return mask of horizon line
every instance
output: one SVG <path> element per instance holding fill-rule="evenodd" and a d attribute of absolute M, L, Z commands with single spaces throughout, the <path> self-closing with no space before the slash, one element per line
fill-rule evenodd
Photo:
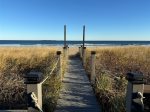
<path fill-rule="evenodd" d="M 0 38 L 0 41 L 65 41 L 63 40 L 45 40 L 47 39 L 43 40 L 39 40 L 39 39 L 36 40 L 32 39 L 34 40 L 29 39 L 25 40 L 26 39 L 19 40 L 21 39 L 17 39 L 11 40 L 13 39 L 9 40 L 6 40 L 8 39 L 4 40 L 3 39 L 1 40 Z M 87 41 L 150 41 L 150 40 L 84 40 Z M 65 40 L 68 41 L 84 41 L 82 40 Z"/>

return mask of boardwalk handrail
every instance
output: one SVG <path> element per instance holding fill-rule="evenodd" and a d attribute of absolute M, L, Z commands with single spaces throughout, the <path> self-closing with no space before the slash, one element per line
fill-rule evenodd
<path fill-rule="evenodd" d="M 145 106 L 144 101 L 144 97 L 146 100 L 149 96 L 150 98 L 150 85 L 147 84 L 144 79 L 144 74 L 140 73 L 134 73 L 130 72 L 132 73 L 127 73 L 126 79 L 128 80 L 127 90 L 126 95 L 126 112 L 136 112 L 134 111 L 138 112 L 136 111 L 140 112 L 138 111 L 143 112 L 149 112 L 150 108 L 149 103 L 148 105 L 146 104 Z M 147 96 L 145 97 L 144 95 L 146 92 Z M 148 103 L 148 100 L 147 101 Z"/>
<path fill-rule="evenodd" d="M 48 75 L 41 83 L 42 84 L 47 80 L 54 71 L 56 68 L 60 59 L 61 58 L 58 58 L 51 71 Z"/>
<path fill-rule="evenodd" d="M 4 112 L 8 111 L 13 112 L 22 112 L 33 111 L 37 110 L 33 107 L 32 108 L 33 104 L 31 107 L 31 102 L 34 101 L 36 106 L 38 107 L 36 108 L 40 110 L 40 112 L 43 112 L 42 107 L 42 84 L 47 80 L 57 67 L 57 65 L 59 69 L 60 69 L 58 65 L 60 61 L 60 55 L 58 54 L 57 53 L 58 57 L 58 58 L 56 62 L 51 70 L 51 71 L 47 77 L 42 81 L 41 80 L 41 76 L 44 75 L 40 72 L 36 72 L 32 71 L 28 74 L 28 76 L 23 77 L 26 78 L 25 84 L 27 84 L 27 91 L 28 99 L 32 98 L 31 99 L 31 100 L 32 101 L 28 100 L 28 104 L 30 105 L 27 110 L 0 110 L 0 112 Z M 32 79 L 33 79 L 34 77 L 34 80 L 29 80 Z M 33 96 L 34 94 L 34 98 Z"/>
<path fill-rule="evenodd" d="M 59 77 L 60 76 L 62 80 L 61 67 L 61 51 L 57 51 L 57 56 L 56 60 L 57 58 L 56 62 L 52 68 L 50 72 L 43 81 L 42 79 L 41 81 L 42 75 L 42 73 L 40 72 L 30 72 L 28 76 L 26 77 L 27 81 L 27 92 L 29 99 L 30 97 L 32 98 L 31 101 L 30 99 L 28 103 L 30 106 L 28 106 L 28 110 L 32 112 L 33 112 L 37 109 L 32 105 L 31 105 L 32 103 L 32 99 L 33 99 L 32 97 L 34 93 L 34 97 L 35 95 L 34 99 L 36 97 L 36 102 L 39 106 L 39 108 L 41 111 L 42 112 L 42 85 L 50 76 L 54 71 L 56 69 L 58 70 L 56 71 Z"/>

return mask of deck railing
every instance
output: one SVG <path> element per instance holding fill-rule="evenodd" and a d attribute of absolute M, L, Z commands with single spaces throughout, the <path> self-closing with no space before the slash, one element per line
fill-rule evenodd
<path fill-rule="evenodd" d="M 140 73 L 128 73 L 126 77 L 126 78 L 128 81 L 126 96 L 126 112 L 149 112 L 150 110 L 150 104 L 146 105 L 148 104 L 144 104 L 144 100 L 150 98 L 150 85 L 147 84 L 144 79 L 144 75 Z M 147 97 L 144 96 L 144 94 L 147 94 Z"/>
<path fill-rule="evenodd" d="M 63 78 L 62 73 L 62 64 L 61 55 L 61 51 L 57 51 L 57 60 L 52 69 L 51 70 L 50 74 L 43 79 L 42 76 L 44 75 L 40 72 L 37 72 L 33 71 L 29 72 L 25 77 L 25 84 L 27 84 L 27 90 L 28 102 L 27 100 L 28 105 L 28 109 L 26 110 L 0 110 L 0 112 L 43 112 L 42 107 L 42 84 L 54 73 L 55 69 L 57 73 L 56 72 L 57 76 L 61 79 L 61 82 Z"/>
<path fill-rule="evenodd" d="M 128 73 L 126 77 L 126 78 L 128 81 L 126 93 L 126 112 L 150 112 L 150 102 L 149 102 L 150 98 L 150 84 L 147 84 L 144 80 L 144 76 L 143 74 L 133 73 Z M 95 65 L 96 59 L 95 61 L 96 57 L 95 59 L 96 55 L 96 52 L 95 51 L 91 51 L 91 65 L 90 69 L 91 67 L 90 74 L 90 80 L 92 85 L 95 84 L 95 80 L 98 84 L 99 82 L 96 77 L 95 69 Z M 79 53 L 81 60 L 82 58 L 83 65 L 85 64 L 86 56 L 85 51 L 86 49 L 81 46 L 80 48 L 79 46 Z M 148 104 L 144 104 L 144 100 L 149 103 L 146 103 Z M 148 101 L 146 100 L 149 99 Z"/>

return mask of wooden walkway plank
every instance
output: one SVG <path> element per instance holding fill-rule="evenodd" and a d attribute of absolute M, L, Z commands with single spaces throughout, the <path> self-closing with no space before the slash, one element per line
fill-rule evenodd
<path fill-rule="evenodd" d="M 100 112 L 100 107 L 93 92 L 93 90 L 91 86 L 88 78 L 83 67 L 80 59 L 78 58 L 71 58 L 70 60 L 69 58 L 68 69 L 64 77 L 63 82 L 63 86 L 60 93 L 60 99 L 59 97 L 57 104 L 58 102 L 55 112 Z"/>

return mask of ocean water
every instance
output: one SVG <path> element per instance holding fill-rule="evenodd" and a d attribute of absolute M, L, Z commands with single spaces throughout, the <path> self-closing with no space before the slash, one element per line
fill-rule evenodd
<path fill-rule="evenodd" d="M 62 46 L 64 45 L 64 41 L 60 41 L 48 40 L 0 40 L 0 46 Z M 85 46 L 118 46 L 133 45 L 148 45 L 148 46 L 150 45 L 150 41 L 85 41 Z M 82 41 L 68 41 L 66 42 L 68 46 L 78 46 L 82 45 Z"/>

